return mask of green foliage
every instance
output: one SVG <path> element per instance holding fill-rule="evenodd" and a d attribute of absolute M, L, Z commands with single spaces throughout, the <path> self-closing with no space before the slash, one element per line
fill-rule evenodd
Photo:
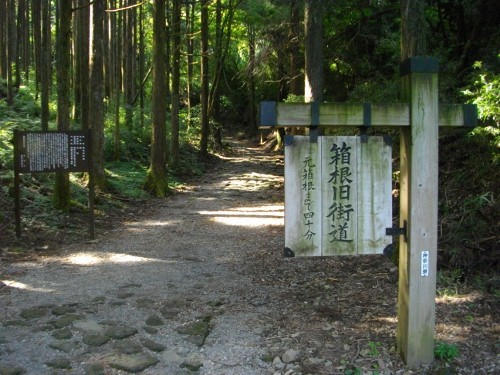
<path fill-rule="evenodd" d="M 107 181 L 111 191 L 116 192 L 123 196 L 138 199 L 144 199 L 149 196 L 142 188 L 147 168 L 143 165 L 137 162 L 131 161 L 125 162 L 121 161 L 119 162 L 114 162 L 106 163 L 106 169 Z"/>
<path fill-rule="evenodd" d="M 370 355 L 374 357 L 378 356 L 380 353 L 379 348 L 380 350 L 381 344 L 380 342 L 376 342 L 370 341 L 368 344 L 369 352 L 370 350 Z"/>
<path fill-rule="evenodd" d="M 458 348 L 456 344 L 451 344 L 443 342 L 437 342 L 434 349 L 434 354 L 436 358 L 442 361 L 447 363 L 450 362 L 457 357 L 458 357 L 459 353 L 459 352 Z"/>
<path fill-rule="evenodd" d="M 344 375 L 361 375 L 363 373 L 361 369 L 357 368 L 353 368 L 355 369 L 347 369 L 344 371 Z"/>
<path fill-rule="evenodd" d="M 438 271 L 437 276 L 437 294 L 440 296 L 456 296 L 459 294 L 458 287 L 462 283 L 464 274 L 462 270 L 457 268 L 457 269 L 446 270 L 442 270 Z M 448 251 L 453 251 L 452 249 Z"/>
<path fill-rule="evenodd" d="M 473 88 L 464 90 L 463 93 L 471 99 L 473 103 L 477 105 L 479 110 L 479 116 L 484 123 L 494 126 L 498 129 L 500 125 L 500 74 L 495 74 L 487 69 L 482 62 L 478 61 L 474 65 L 475 70 Z M 500 54 L 497 56 L 500 61 Z M 496 136 L 500 136 L 498 132 Z"/>
<path fill-rule="evenodd" d="M 0 169 L 4 168 L 13 170 L 13 134 L 15 129 L 20 130 L 40 130 L 40 119 L 34 116 L 38 116 L 38 106 L 29 88 L 21 87 L 15 96 L 12 105 L 8 105 L 5 100 L 0 100 Z"/>

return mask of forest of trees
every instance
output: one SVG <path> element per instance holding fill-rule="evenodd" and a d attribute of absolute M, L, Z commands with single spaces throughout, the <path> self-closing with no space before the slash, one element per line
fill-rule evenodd
<path fill-rule="evenodd" d="M 43 0 L 1 0 L 0 5 L 0 124 L 0 168 L 12 168 L 11 145 L 4 141 L 14 128 L 29 130 L 47 130 L 92 129 L 96 183 L 101 191 L 107 190 L 105 163 L 112 160 L 135 159 L 149 165 L 144 187 L 160 198 L 168 194 L 167 171 L 178 171 L 183 142 L 192 142 L 202 160 L 212 151 L 224 148 L 222 136 L 237 128 L 251 134 L 257 134 L 257 107 L 261 100 L 296 101 L 307 100 L 374 102 L 400 100 L 399 62 L 408 53 L 401 44 L 403 11 L 408 4 L 419 12 L 419 17 L 409 13 L 406 22 L 416 22 L 420 30 L 414 51 L 438 57 L 440 62 L 440 93 L 442 102 L 476 102 L 479 107 L 483 130 L 472 134 L 499 151 L 500 17 L 497 0 L 338 0 Z M 54 205 L 66 210 L 70 204 L 68 174 L 59 174 L 55 180 Z M 1 120 L 6 110 L 26 111 L 37 120 L 10 122 Z M 19 104 L 25 96 L 33 97 L 36 105 L 28 109 Z M 493 164 L 498 168 L 497 152 Z"/>

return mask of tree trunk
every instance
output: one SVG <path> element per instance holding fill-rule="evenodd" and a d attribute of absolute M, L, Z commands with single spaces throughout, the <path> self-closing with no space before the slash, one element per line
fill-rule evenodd
<path fill-rule="evenodd" d="M 7 80 L 7 55 L 8 35 L 8 31 L 7 27 L 8 23 L 8 1 L 0 1 L 0 76 L 3 80 Z"/>
<path fill-rule="evenodd" d="M 71 50 L 71 19 L 72 15 L 71 2 L 64 0 L 58 0 L 57 25 L 57 59 L 56 63 L 57 71 L 57 129 L 60 131 L 67 131 L 70 127 L 70 74 L 71 62 L 70 58 Z M 53 197 L 53 203 L 56 208 L 63 210 L 68 210 L 71 204 L 70 197 L 69 173 L 56 173 L 55 183 Z"/>
<path fill-rule="evenodd" d="M 42 15 L 42 34 L 41 69 L 41 126 L 43 131 L 47 131 L 50 115 L 49 104 L 50 90 L 52 83 L 52 70 L 51 66 L 52 56 L 51 27 L 51 7 L 49 1 L 42 1 L 41 9 Z"/>
<path fill-rule="evenodd" d="M 426 32 L 427 26 L 425 19 L 425 1 L 419 0 L 401 0 L 401 62 L 413 56 L 424 56 L 426 52 Z"/>
<path fill-rule="evenodd" d="M 174 168 L 177 168 L 179 164 L 179 121 L 180 99 L 180 66 L 181 44 L 181 0 L 173 0 L 172 17 L 172 23 L 173 27 L 172 32 L 172 48 L 173 52 L 172 63 L 172 95 L 171 122 L 172 130 L 171 163 Z"/>
<path fill-rule="evenodd" d="M 292 0 L 290 6 L 291 18 L 289 32 L 289 74 L 290 86 L 289 93 L 298 96 L 304 95 L 304 89 L 303 87 L 304 81 L 301 77 L 301 67 L 303 67 L 303 57 L 301 60 L 300 47 L 300 42 L 301 38 L 300 33 L 300 2 L 297 0 Z"/>
<path fill-rule="evenodd" d="M 125 121 L 127 129 L 132 129 L 133 125 L 133 102 L 135 90 L 135 54 L 136 48 L 134 34 L 135 36 L 136 16 L 136 6 L 127 10 L 125 19 L 126 23 L 124 30 L 125 39 L 124 42 L 124 50 L 125 54 L 124 58 L 125 86 L 125 95 L 126 117 Z M 137 2 L 134 0 L 128 0 L 128 6 L 134 5 Z"/>
<path fill-rule="evenodd" d="M 255 30 L 253 25 L 249 24 L 247 26 L 249 57 L 249 63 L 247 69 L 247 90 L 248 100 L 247 109 L 248 123 L 250 128 L 250 132 L 254 135 L 257 131 L 257 125 L 256 118 L 257 114 L 256 95 L 255 73 L 256 63 L 256 51 L 255 34 Z"/>
<path fill-rule="evenodd" d="M 75 103 L 75 121 L 80 123 L 82 129 L 89 129 L 89 42 L 89 29 L 90 11 L 87 0 L 79 0 L 79 8 L 74 18 L 75 22 L 75 55 L 74 59 L 75 69 L 74 81 Z"/>
<path fill-rule="evenodd" d="M 208 46 L 209 48 L 208 41 L 209 36 L 208 31 L 208 6 L 209 0 L 201 0 L 201 93 L 200 97 L 201 103 L 201 129 L 200 152 L 200 157 L 205 159 L 208 155 L 208 146 L 209 124 L 208 109 L 209 103 L 209 86 L 208 53 L 209 55 Z"/>
<path fill-rule="evenodd" d="M 41 14 L 41 1 L 31 1 L 32 5 L 31 12 L 32 10 L 33 30 L 34 56 L 35 74 L 35 92 L 36 90 L 35 98 L 38 99 L 39 89 L 41 80 L 42 52 L 42 37 Z"/>
<path fill-rule="evenodd" d="M 157 197 L 165 197 L 169 192 L 166 167 L 166 150 L 167 146 L 166 137 L 166 111 L 167 107 L 165 98 L 166 88 L 165 40 L 166 36 L 165 23 L 165 4 L 164 0 L 154 0 L 153 21 L 153 81 L 152 104 L 152 119 L 151 160 L 150 166 L 147 172 L 145 183 L 145 189 L 149 191 Z"/>
<path fill-rule="evenodd" d="M 323 101 L 323 88 L 324 84 L 323 65 L 323 53 L 322 16 L 323 0 L 306 0 L 305 3 L 305 89 L 304 97 L 306 102 Z"/>
<path fill-rule="evenodd" d="M 92 49 L 91 68 L 90 85 L 91 89 L 90 104 L 92 111 L 90 120 L 92 132 L 93 156 L 93 168 L 95 185 L 99 190 L 104 191 L 107 189 L 106 184 L 106 177 L 104 169 L 104 80 L 103 72 L 104 68 L 103 60 L 104 48 L 104 20 L 106 5 L 106 0 L 95 0 L 93 3 L 93 30 Z"/>
<path fill-rule="evenodd" d="M 188 35 L 186 39 L 187 43 L 187 102 L 188 110 L 187 123 L 188 129 L 191 124 L 191 118 L 192 100 L 191 100 L 193 89 L 193 64 L 194 42 L 194 25 L 195 3 L 194 1 L 190 2 L 186 0 L 186 27 L 188 31 Z"/>

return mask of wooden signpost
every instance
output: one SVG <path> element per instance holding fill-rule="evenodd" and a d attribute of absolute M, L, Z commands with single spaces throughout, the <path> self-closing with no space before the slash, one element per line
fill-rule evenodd
<path fill-rule="evenodd" d="M 382 178 L 390 179 L 386 171 L 381 176 L 365 179 L 358 177 L 354 190 L 363 190 L 364 198 L 356 192 L 358 203 L 331 200 L 331 192 L 341 186 L 328 185 L 330 170 L 317 165 L 328 163 L 336 147 L 348 147 L 348 139 L 317 136 L 317 126 L 359 127 L 365 130 L 372 126 L 400 128 L 400 228 L 386 227 L 386 235 L 402 235 L 399 246 L 398 328 L 397 333 L 398 351 L 412 369 L 432 362 L 434 358 L 435 309 L 437 258 L 438 168 L 438 126 L 473 127 L 477 125 L 477 108 L 473 105 L 438 105 L 438 60 L 427 57 L 414 57 L 401 64 L 401 74 L 403 81 L 405 103 L 390 104 L 312 103 L 288 103 L 262 102 L 260 110 L 260 127 L 310 127 L 310 137 L 285 140 L 285 158 L 292 158 L 290 162 L 285 161 L 285 233 L 296 233 L 285 240 L 285 255 L 326 255 L 374 253 L 363 249 L 368 246 L 362 240 L 377 240 L 379 230 L 364 231 L 366 217 L 353 219 L 362 214 L 358 207 L 367 203 L 377 207 L 387 201 L 379 194 L 384 194 L 385 189 L 380 187 Z M 344 232 L 344 239 L 352 240 L 349 246 L 333 246 L 341 233 L 337 231 L 332 242 L 333 230 L 330 206 L 344 204 L 344 214 L 339 216 L 337 211 L 337 219 L 347 218 L 345 204 L 350 205 L 349 222 L 356 222 L 357 232 Z M 364 152 L 361 143 L 356 148 L 357 158 L 369 158 L 355 162 L 367 166 L 377 164 L 377 169 L 385 171 L 386 157 L 372 159 L 375 152 Z M 370 222 L 373 227 L 380 227 L 380 218 L 388 214 L 376 208 L 368 211 L 372 217 Z M 307 239 L 317 236 L 317 232 L 321 232 L 314 246 L 305 245 Z M 308 173 L 322 174 L 322 179 L 308 181 Z M 314 224 L 313 219 L 324 224 L 309 232 Z M 356 175 L 363 176 L 368 172 L 362 167 Z M 377 145 L 377 149 L 383 154 L 383 148 Z M 292 182 L 287 182 L 288 176 L 292 176 Z M 295 146 L 297 151 L 287 151 Z M 295 246 L 297 251 L 286 245 Z"/>
<path fill-rule="evenodd" d="M 14 135 L 14 167 L 15 201 L 16 237 L 21 237 L 21 215 L 20 192 L 20 173 L 85 172 L 89 172 L 89 198 L 90 236 L 94 240 L 94 184 L 92 166 L 91 131 L 40 132 L 34 131 L 28 132 L 15 130 Z"/>

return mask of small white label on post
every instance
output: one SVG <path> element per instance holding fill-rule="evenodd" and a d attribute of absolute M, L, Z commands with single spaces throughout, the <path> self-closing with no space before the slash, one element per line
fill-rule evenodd
<path fill-rule="evenodd" d="M 422 251 L 421 258 L 421 276 L 424 277 L 429 276 L 429 251 Z"/>

